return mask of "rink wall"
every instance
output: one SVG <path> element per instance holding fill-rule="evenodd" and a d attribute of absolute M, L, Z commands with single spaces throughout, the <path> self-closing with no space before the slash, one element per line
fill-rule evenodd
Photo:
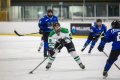
<path fill-rule="evenodd" d="M 32 33 L 39 32 L 38 22 L 0 22 L 0 35 L 15 35 L 14 30 L 15 30 L 20 34 L 27 34 Z M 92 23 L 93 26 L 94 22 L 60 22 L 61 26 L 69 29 L 70 31 L 70 24 L 73 23 Z M 110 25 L 112 24 L 109 22 L 103 22 L 103 25 L 104 23 L 107 27 L 107 29 L 110 29 L 112 27 Z M 74 36 L 72 37 L 81 38 L 86 38 L 86 36 Z M 28 35 L 31 36 L 41 36 L 38 34 L 36 35 Z"/>

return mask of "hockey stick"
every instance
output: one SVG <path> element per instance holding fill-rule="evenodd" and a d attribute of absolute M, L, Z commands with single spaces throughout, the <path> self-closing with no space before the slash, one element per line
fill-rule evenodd
<path fill-rule="evenodd" d="M 114 63 L 114 64 L 120 71 L 120 68 Z M 108 55 L 103 51 L 103 52 L 108 58 Z"/>
<path fill-rule="evenodd" d="M 33 71 L 37 69 L 44 61 L 48 59 L 49 56 L 43 60 L 36 68 L 29 72 L 29 74 L 33 74 Z M 60 47 L 62 45 L 60 44 L 57 48 L 52 51 L 54 51 Z"/>
<path fill-rule="evenodd" d="M 20 35 L 15 29 L 14 32 L 14 33 L 19 36 L 22 36 L 34 34 L 38 34 L 39 32 L 27 34 Z"/>
<path fill-rule="evenodd" d="M 47 58 L 48 60 L 48 57 L 44 59 L 36 68 L 29 72 L 29 74 L 33 74 L 33 71 L 37 69 Z"/>

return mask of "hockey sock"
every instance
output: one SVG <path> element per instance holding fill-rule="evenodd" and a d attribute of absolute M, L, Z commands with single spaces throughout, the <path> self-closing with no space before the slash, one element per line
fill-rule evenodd
<path fill-rule="evenodd" d="M 45 42 L 44 43 L 44 53 L 47 53 L 49 46 L 48 45 L 48 41 L 47 41 Z"/>
<path fill-rule="evenodd" d="M 91 41 L 92 40 L 87 39 L 87 40 L 83 47 L 86 48 Z"/>
<path fill-rule="evenodd" d="M 40 47 L 42 47 L 44 43 L 43 39 L 42 41 L 41 39 Z"/>
<path fill-rule="evenodd" d="M 54 59 L 55 61 L 56 56 L 59 51 L 57 48 L 55 51 L 55 54 L 53 56 L 49 57 L 49 62 L 47 63 L 53 63 Z"/>
<path fill-rule="evenodd" d="M 96 43 L 95 41 L 92 41 L 90 48 L 91 51 L 94 47 Z"/>
<path fill-rule="evenodd" d="M 108 59 L 105 66 L 106 68 L 104 70 L 105 72 L 107 68 L 107 71 L 109 71 L 109 70 L 114 62 L 115 62 L 115 60 L 111 60 L 109 57 Z"/>
<path fill-rule="evenodd" d="M 70 54 L 79 65 L 81 62 L 80 58 L 75 51 L 71 51 L 73 52 L 70 52 Z"/>

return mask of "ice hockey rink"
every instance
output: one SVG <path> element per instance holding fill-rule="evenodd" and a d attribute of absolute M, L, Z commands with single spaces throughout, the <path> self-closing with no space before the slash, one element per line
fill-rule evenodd
<path fill-rule="evenodd" d="M 62 52 L 58 54 L 56 59 L 52 65 L 51 69 L 48 71 L 46 71 L 45 67 L 47 64 L 48 60 L 47 60 L 34 71 L 33 74 L 27 74 L 32 70 L 44 59 L 43 56 L 43 48 L 39 53 L 37 50 L 39 46 L 41 37 L 23 36 L 6 36 L 0 35 L 0 80 L 103 80 L 103 76 L 102 75 L 103 71 L 107 58 L 103 53 L 98 51 L 97 48 L 99 44 L 100 40 L 96 43 L 96 45 L 92 51 L 91 54 L 88 55 L 88 51 L 90 46 L 88 46 L 84 52 L 81 52 L 81 49 L 84 44 L 86 40 L 86 38 L 73 38 L 73 42 L 75 46 L 76 50 L 76 51 L 80 57 L 83 64 L 85 65 L 86 69 L 84 70 L 81 69 L 71 56 L 71 55 L 68 54 L 66 48 L 64 48 L 60 51 Z M 120 80 L 120 72 L 114 64 L 108 73 L 108 78 L 107 76 L 106 80 Z M 104 51 L 109 55 L 111 48 L 111 43 L 107 44 L 106 45 Z M 120 66 L 120 58 L 119 56 L 118 61 L 114 62 L 119 66 Z"/>

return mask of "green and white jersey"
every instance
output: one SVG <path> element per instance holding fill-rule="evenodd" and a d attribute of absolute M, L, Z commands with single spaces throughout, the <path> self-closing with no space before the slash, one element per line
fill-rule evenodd
<path fill-rule="evenodd" d="M 49 42 L 47 43 L 49 43 L 49 47 L 55 48 L 54 47 L 56 42 L 60 43 L 59 42 L 58 40 L 62 38 L 62 39 L 66 38 L 65 41 L 66 43 L 70 43 L 72 40 L 71 41 L 72 35 L 67 28 L 62 28 L 61 26 L 61 29 L 60 34 L 56 34 L 54 30 L 50 32 L 49 36 L 48 40 L 49 38 Z"/>

